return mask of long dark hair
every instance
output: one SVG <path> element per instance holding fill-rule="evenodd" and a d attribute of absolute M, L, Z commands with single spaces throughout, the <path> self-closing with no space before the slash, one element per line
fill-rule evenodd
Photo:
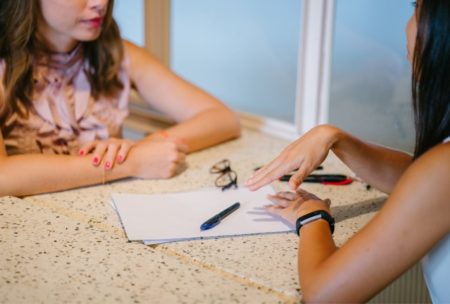
<path fill-rule="evenodd" d="M 414 53 L 413 66 L 412 88 L 413 104 L 416 132 L 416 143 L 414 157 L 415 159 L 432 147 L 442 142 L 446 137 L 450 136 L 450 0 L 424 0 L 419 3 L 417 18 L 418 29 Z"/>
<path fill-rule="evenodd" d="M 3 105 L 0 99 L 0 128 L 11 113 L 26 115 L 31 103 L 31 96 L 33 91 L 32 70 L 33 58 L 38 50 L 42 45 L 37 34 L 37 19 L 40 13 L 39 0 L 0 0 L 0 59 L 5 60 L 6 68 L 3 82 L 4 88 Z M 83 42 L 85 60 L 89 62 L 90 69 L 86 71 L 94 98 L 100 95 L 112 96 L 123 87 L 118 76 L 123 56 L 123 48 L 119 29 L 112 16 L 114 1 L 110 0 L 104 20 L 102 33 L 95 41 Z"/>

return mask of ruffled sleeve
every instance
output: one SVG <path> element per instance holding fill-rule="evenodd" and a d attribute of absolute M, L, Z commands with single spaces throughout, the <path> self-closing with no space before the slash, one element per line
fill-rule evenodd
<path fill-rule="evenodd" d="M 131 84 L 129 74 L 130 67 L 128 54 L 126 52 L 118 75 L 124 87 L 113 97 L 101 96 L 94 98 L 91 86 L 86 73 L 89 68 L 88 62 L 83 59 L 83 50 L 81 45 L 69 54 L 54 54 L 36 59 L 33 66 L 33 77 L 34 85 L 31 104 L 27 117 L 20 117 L 16 115 L 12 130 L 4 139 L 5 144 L 8 154 L 41 153 L 64 154 L 76 154 L 80 146 L 89 141 L 98 139 L 102 140 L 112 137 L 121 137 L 122 125 L 128 113 L 128 102 Z"/>

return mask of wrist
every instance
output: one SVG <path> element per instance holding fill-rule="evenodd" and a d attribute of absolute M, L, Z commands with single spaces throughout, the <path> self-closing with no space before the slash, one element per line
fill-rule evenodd
<path fill-rule="evenodd" d="M 116 164 L 114 168 L 120 179 L 121 178 L 136 177 L 138 174 L 139 163 L 136 161 L 137 157 L 136 152 L 137 144 L 130 149 L 126 158 L 121 164 Z"/>
<path fill-rule="evenodd" d="M 154 140 L 156 141 L 161 140 L 169 140 L 174 142 L 180 145 L 186 146 L 188 149 L 188 143 L 186 139 L 178 136 L 173 136 L 175 135 L 171 134 L 166 130 L 159 130 L 151 134 L 147 137 L 145 138 L 151 141 Z"/>
<path fill-rule="evenodd" d="M 339 149 L 342 143 L 348 135 L 345 132 L 338 128 L 330 125 L 328 130 L 329 134 L 329 149 L 333 151 L 333 152 Z"/>
<path fill-rule="evenodd" d="M 330 230 L 330 233 L 333 234 L 335 227 L 335 220 L 330 214 L 330 213 L 324 210 L 316 210 L 303 215 L 296 219 L 296 229 L 297 235 L 301 236 L 300 235 L 300 231 L 303 227 L 311 224 L 315 222 L 327 222 Z"/>
<path fill-rule="evenodd" d="M 330 209 L 329 207 L 331 203 L 329 199 L 324 199 L 326 200 L 311 200 L 305 201 L 301 207 L 297 211 L 295 215 L 297 219 L 298 218 L 301 217 L 309 213 L 317 211 L 324 211 L 330 214 L 331 214 Z"/>
<path fill-rule="evenodd" d="M 321 132 L 325 135 L 323 135 L 326 139 L 326 143 L 328 147 L 328 149 L 333 149 L 339 142 L 341 140 L 344 133 L 338 128 L 332 125 L 322 125 L 318 128 L 321 128 Z"/>
<path fill-rule="evenodd" d="M 151 139 L 167 139 L 171 137 L 171 136 L 168 131 L 164 130 L 159 130 L 153 133 L 148 137 Z"/>

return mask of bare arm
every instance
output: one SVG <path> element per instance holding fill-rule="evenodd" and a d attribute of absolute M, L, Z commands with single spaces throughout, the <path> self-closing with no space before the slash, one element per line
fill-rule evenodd
<path fill-rule="evenodd" d="M 180 147 L 172 142 L 144 142 L 136 144 L 129 152 L 127 161 L 114 167 L 110 170 L 105 170 L 103 165 L 93 166 L 90 158 L 75 156 L 35 154 L 28 154 L 13 156 L 7 156 L 0 131 L 0 196 L 10 195 L 21 196 L 49 192 L 91 185 L 132 176 L 146 178 L 167 178 L 173 176 L 180 164 L 184 163 L 185 151 L 179 151 Z"/>
<path fill-rule="evenodd" d="M 34 154 L 32 155 L 22 155 L 0 158 L 0 196 L 8 195 L 21 196 L 49 192 L 84 186 L 102 183 L 104 174 L 103 167 L 94 167 L 88 158 L 70 156 L 48 155 Z M 130 175 L 124 169 L 128 166 L 124 165 L 112 171 L 108 171 L 105 179 L 112 180 L 123 178 Z"/>
<path fill-rule="evenodd" d="M 0 131 L 0 196 L 9 195 L 20 196 L 48 192 L 94 184 L 103 182 L 103 167 L 93 167 L 88 158 L 69 156 L 47 155 L 29 155 L 7 156 L 3 142 L 2 136 Z M 126 166 L 114 171 L 108 179 L 116 179 L 126 177 L 128 174 L 122 169 Z"/>
<path fill-rule="evenodd" d="M 354 172 L 367 183 L 384 192 L 390 193 L 403 173 L 411 163 L 412 157 L 405 153 L 373 144 L 367 143 L 340 130 L 336 130 L 335 141 L 332 146 L 332 151 Z"/>
<path fill-rule="evenodd" d="M 412 266 L 436 244 L 450 232 L 450 206 L 448 199 L 450 192 L 448 185 L 450 178 L 450 143 L 434 148 L 411 165 L 400 179 L 392 194 L 385 205 L 372 221 L 338 250 L 334 245 L 327 222 L 320 220 L 307 224 L 301 229 L 299 244 L 299 276 L 305 302 L 363 302 L 369 299 Z M 293 219 L 311 211 L 325 208 L 322 200 L 304 200 L 295 211 L 289 213 Z M 277 213 L 286 212 L 287 208 L 273 208 Z"/>
<path fill-rule="evenodd" d="M 129 42 L 124 42 L 131 59 L 131 79 L 143 99 L 159 111 L 174 119 L 178 124 L 166 131 L 172 136 L 180 138 L 187 142 L 190 151 L 198 150 L 224 141 L 240 135 L 240 128 L 238 119 L 236 115 L 215 98 L 177 76 L 143 49 Z"/>
<path fill-rule="evenodd" d="M 324 161 L 330 150 L 331 150 L 352 170 L 360 177 L 376 188 L 389 193 L 395 185 L 398 179 L 411 162 L 411 156 L 405 153 L 378 146 L 364 142 L 350 135 L 335 127 L 328 125 L 323 125 L 314 128 L 292 143 L 276 158 L 257 172 L 246 184 L 251 190 L 255 190 L 277 179 L 284 174 L 288 173 L 297 168 L 299 168 L 289 181 L 290 188 L 294 190 L 298 188 L 305 177 L 313 171 L 318 165 Z"/>

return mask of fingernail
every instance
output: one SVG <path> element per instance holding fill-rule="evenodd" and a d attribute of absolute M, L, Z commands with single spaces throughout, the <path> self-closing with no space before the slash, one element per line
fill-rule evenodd
<path fill-rule="evenodd" d="M 105 168 L 108 169 L 109 169 L 111 165 L 109 161 L 107 161 L 105 165 Z"/>
<path fill-rule="evenodd" d="M 120 154 L 117 158 L 117 159 L 120 164 L 123 160 L 123 158 Z"/>
<path fill-rule="evenodd" d="M 98 157 L 94 157 L 93 159 L 93 163 L 96 164 L 98 164 L 99 160 L 99 158 Z"/>
<path fill-rule="evenodd" d="M 85 154 L 84 150 L 80 150 L 79 153 L 80 156 L 83 156 Z"/>

